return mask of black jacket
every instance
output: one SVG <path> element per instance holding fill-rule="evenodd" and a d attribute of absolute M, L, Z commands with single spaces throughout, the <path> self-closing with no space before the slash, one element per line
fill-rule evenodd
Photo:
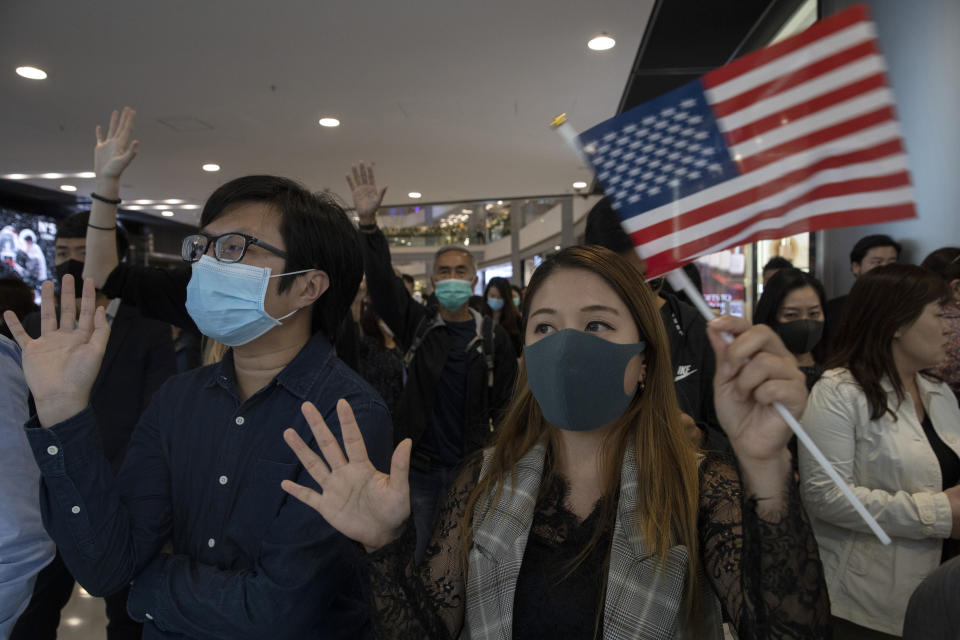
<path fill-rule="evenodd" d="M 417 332 L 428 328 L 408 365 L 406 385 L 393 415 L 395 443 L 410 436 L 416 448 L 433 416 L 437 387 L 447 359 L 450 337 L 434 306 L 426 307 L 413 300 L 393 270 L 387 239 L 378 228 L 362 228 L 361 238 L 368 293 L 379 316 L 385 321 L 402 345 L 413 345 Z M 478 323 L 478 339 L 471 344 L 467 367 L 466 395 L 463 425 L 442 425 L 451 428 L 462 428 L 463 455 L 467 455 L 488 444 L 494 428 L 511 397 L 517 369 L 516 357 L 507 334 L 500 326 L 494 326 L 492 335 L 494 347 L 493 384 L 488 387 L 488 370 L 483 351 L 483 341 Z"/>
<path fill-rule="evenodd" d="M 713 380 L 716 366 L 714 353 L 706 334 L 706 322 L 695 308 L 679 300 L 675 296 L 667 294 L 664 298 L 666 302 L 661 309 L 661 315 L 668 336 L 677 397 L 681 410 L 691 416 L 706 434 L 704 449 L 719 451 L 730 451 L 729 440 L 719 425 L 714 403 Z"/>
<path fill-rule="evenodd" d="M 144 317 L 131 305 L 121 303 L 111 324 L 111 330 L 100 370 L 91 390 L 90 404 L 96 416 L 101 446 L 115 473 L 118 471 L 135 426 L 155 391 L 171 376 L 177 373 L 176 361 L 170 325 Z M 25 327 L 30 335 L 38 338 L 40 331 L 40 321 L 38 312 L 25 319 Z"/>

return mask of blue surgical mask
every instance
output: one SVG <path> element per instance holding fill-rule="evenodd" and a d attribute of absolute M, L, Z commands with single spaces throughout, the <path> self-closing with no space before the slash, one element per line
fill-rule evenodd
<path fill-rule="evenodd" d="M 487 297 L 486 301 L 489 307 L 494 311 L 501 311 L 504 307 L 504 300 L 500 298 L 493 298 Z"/>
<path fill-rule="evenodd" d="M 264 309 L 265 295 L 271 278 L 308 272 L 312 269 L 272 275 L 270 269 L 235 263 L 224 263 L 204 254 L 192 267 L 192 274 L 187 289 L 186 309 L 201 333 L 228 346 L 234 347 L 246 344 L 266 333 L 300 309 L 295 309 L 280 318 L 273 318 Z"/>
<path fill-rule="evenodd" d="M 513 297 L 512 300 L 515 307 L 519 310 L 521 301 L 519 297 Z"/>
<path fill-rule="evenodd" d="M 470 282 L 457 279 L 447 279 L 435 282 L 435 294 L 440 304 L 451 311 L 455 311 L 461 308 L 468 301 L 472 294 L 472 287 Z"/>
<path fill-rule="evenodd" d="M 529 386 L 546 420 L 557 428 L 573 431 L 586 431 L 599 428 L 614 421 L 624 413 L 635 394 L 636 384 L 628 393 L 624 393 L 626 369 L 631 359 L 645 350 L 645 342 L 617 344 L 591 334 L 571 329 L 566 329 L 543 338 L 523 349 Z"/>

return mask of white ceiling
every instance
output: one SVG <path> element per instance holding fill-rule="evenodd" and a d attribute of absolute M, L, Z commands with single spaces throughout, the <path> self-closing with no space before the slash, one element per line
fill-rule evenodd
<path fill-rule="evenodd" d="M 590 178 L 548 125 L 553 116 L 564 111 L 580 130 L 614 115 L 654 0 L 380 0 L 346 2 L 341 0 L 95 0 L 1 0 L 0 7 L 0 174 L 90 171 L 95 123 L 106 123 L 110 110 L 128 104 L 136 108 L 140 154 L 123 178 L 122 196 L 127 200 L 180 198 L 199 205 L 222 182 L 249 173 L 272 173 L 299 179 L 313 189 L 329 188 L 347 196 L 343 176 L 352 161 L 375 160 L 379 182 L 390 185 L 388 204 L 409 203 L 408 191 L 421 191 L 424 202 L 565 193 L 574 180 Z M 158 120 L 191 117 L 213 126 L 211 130 L 178 133 Z M 586 49 L 587 40 L 604 30 L 618 39 L 616 48 L 599 54 Z M 44 68 L 50 76 L 44 81 L 25 80 L 13 72 L 21 64 Z M 55 189 L 62 181 L 77 184 L 81 195 L 92 190 L 92 180 L 30 180 Z M 338 129 L 321 128 L 317 120 L 329 114 L 343 121 Z M 203 173 L 199 167 L 209 161 L 223 166 L 218 174 Z M 175 219 L 193 223 L 197 212 L 177 211 Z"/>

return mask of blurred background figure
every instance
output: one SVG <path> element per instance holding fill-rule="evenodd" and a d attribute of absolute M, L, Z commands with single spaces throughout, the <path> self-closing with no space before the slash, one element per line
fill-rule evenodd
<path fill-rule="evenodd" d="M 370 384 L 384 400 L 392 416 L 403 389 L 404 379 L 403 352 L 396 340 L 394 333 L 377 314 L 368 296 L 365 281 L 362 281 L 351 309 L 351 315 L 358 327 L 357 362 L 356 370 L 364 380 Z"/>
<path fill-rule="evenodd" d="M 764 266 L 762 270 L 762 283 L 765 288 L 769 280 L 778 271 L 782 269 L 788 269 L 794 266 L 790 260 L 780 256 L 775 256 L 768 261 Z"/>
<path fill-rule="evenodd" d="M 807 379 L 807 389 L 811 389 L 822 373 L 822 356 L 818 348 L 822 338 L 824 322 L 825 292 L 822 284 L 811 275 L 793 267 L 777 269 L 764 287 L 753 317 L 754 324 L 764 324 L 774 329 L 782 339 L 786 347 L 796 356 L 800 367 Z"/>
<path fill-rule="evenodd" d="M 520 313 L 514 302 L 515 292 L 507 279 L 500 277 L 493 277 L 487 285 L 484 294 L 484 299 L 494 322 L 502 327 L 508 335 L 514 348 L 514 352 L 517 357 L 521 356 L 523 343 L 521 333 Z"/>
<path fill-rule="evenodd" d="M 950 289 L 950 299 L 943 307 L 944 320 L 949 324 L 949 334 L 945 357 L 941 364 L 930 371 L 946 382 L 960 401 L 960 247 L 940 248 L 927 256 L 920 265 L 938 274 L 946 282 Z"/>
<path fill-rule="evenodd" d="M 11 310 L 22 320 L 27 316 L 37 311 L 34 291 L 24 281 L 17 277 L 0 278 L 0 334 L 12 339 L 12 336 L 2 317 L 3 311 Z"/>
<path fill-rule="evenodd" d="M 837 339 L 842 348 L 830 357 L 823 375 L 813 388 L 802 418 L 803 426 L 848 485 L 894 541 L 888 546 L 878 541 L 814 459 L 802 447 L 799 453 L 802 500 L 812 519 L 830 595 L 835 639 L 900 637 L 909 598 L 921 581 L 956 553 L 960 527 L 960 409 L 948 385 L 923 372 L 939 364 L 945 354 L 946 328 L 941 309 L 950 294 L 942 278 L 921 267 L 909 265 L 886 265 L 856 279 L 839 325 Z"/>

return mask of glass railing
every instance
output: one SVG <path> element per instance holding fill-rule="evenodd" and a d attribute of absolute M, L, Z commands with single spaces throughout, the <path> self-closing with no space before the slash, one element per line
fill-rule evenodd
<path fill-rule="evenodd" d="M 562 196 L 556 197 L 483 200 L 453 203 L 423 204 L 381 208 L 378 218 L 378 223 L 391 246 L 406 247 L 437 247 L 450 244 L 458 244 L 466 246 L 488 244 L 505 238 L 513 231 L 511 211 L 518 207 L 524 226 L 560 204 Z"/>

